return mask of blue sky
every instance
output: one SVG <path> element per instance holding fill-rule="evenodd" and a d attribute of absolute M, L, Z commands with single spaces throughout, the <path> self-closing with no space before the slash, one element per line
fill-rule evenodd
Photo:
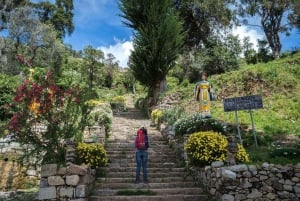
<path fill-rule="evenodd" d="M 122 23 L 122 18 L 119 16 L 120 12 L 118 8 L 118 4 L 119 0 L 73 0 L 74 4 L 74 20 L 75 30 L 71 36 L 67 36 L 64 40 L 65 43 L 70 44 L 76 50 L 80 50 L 89 45 L 102 50 L 105 54 L 112 53 L 119 62 L 120 66 L 126 67 L 127 65 L 128 58 L 132 49 L 132 30 L 126 27 Z M 233 28 L 233 34 L 238 35 L 241 40 L 246 36 L 249 36 L 252 43 L 256 46 L 257 42 L 257 39 L 263 39 L 264 37 L 262 30 L 256 27 L 244 26 Z M 300 47 L 300 30 L 294 30 L 289 38 L 284 35 L 281 36 L 282 47 L 282 51 L 290 50 L 297 47 Z M 35 2 L 46 1 L 48 0 L 31 0 Z M 54 0 L 49 0 L 50 2 L 54 2 Z"/>

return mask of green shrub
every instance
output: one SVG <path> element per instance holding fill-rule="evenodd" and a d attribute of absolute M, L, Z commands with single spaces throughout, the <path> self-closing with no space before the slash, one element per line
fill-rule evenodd
<path fill-rule="evenodd" d="M 225 130 L 223 125 L 218 121 L 214 119 L 206 119 L 202 118 L 200 113 L 196 113 L 191 116 L 177 120 L 174 125 L 175 130 L 175 134 L 178 135 L 190 134 L 195 132 L 204 131 L 211 131 L 219 132 L 225 134 Z"/>
<path fill-rule="evenodd" d="M 112 121 L 113 116 L 112 111 L 110 104 L 107 103 L 100 100 L 97 100 L 93 99 L 86 102 L 87 105 L 93 108 L 89 114 L 87 118 L 88 120 L 88 125 L 91 126 L 97 125 L 104 126 L 106 134 L 107 134 L 111 131 Z"/>
<path fill-rule="evenodd" d="M 227 151 L 228 141 L 226 137 L 216 132 L 209 131 L 207 132 L 198 132 L 191 135 L 188 139 L 185 145 L 185 148 L 187 152 L 188 157 L 192 165 L 201 166 L 209 165 L 215 161 L 225 161 L 227 156 Z M 242 145 L 238 144 L 238 151 L 236 155 L 236 161 L 242 163 L 249 162 L 249 155 Z"/>
<path fill-rule="evenodd" d="M 184 109 L 185 108 L 179 107 L 173 107 L 173 108 L 165 110 L 164 110 L 163 114 L 163 118 L 165 122 L 167 122 L 168 125 L 174 125 L 174 124 L 177 120 L 185 117 L 186 115 Z"/>
<path fill-rule="evenodd" d="M 163 115 L 164 111 L 159 109 L 154 109 L 151 113 L 151 119 L 152 121 L 155 125 L 159 125 L 161 122 L 163 118 Z"/>
<path fill-rule="evenodd" d="M 270 157 L 274 158 L 277 157 L 285 157 L 291 159 L 295 159 L 299 158 L 300 152 L 300 150 L 292 147 L 290 148 L 280 148 L 271 150 L 270 155 Z"/>
<path fill-rule="evenodd" d="M 95 168 L 102 167 L 106 165 L 108 161 L 107 155 L 106 154 L 106 150 L 105 150 L 103 145 L 101 144 L 92 144 L 82 143 L 78 143 L 77 147 L 76 147 L 78 163 L 83 163 L 90 166 L 90 167 Z"/>
<path fill-rule="evenodd" d="M 115 109 L 121 109 L 126 110 L 126 100 L 125 96 L 116 96 L 112 98 L 110 103 L 112 108 Z"/>

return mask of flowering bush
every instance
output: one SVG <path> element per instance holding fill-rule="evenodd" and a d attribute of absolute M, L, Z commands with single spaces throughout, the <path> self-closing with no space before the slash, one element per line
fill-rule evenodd
<path fill-rule="evenodd" d="M 112 112 L 110 104 L 109 104 L 106 102 L 99 100 L 92 99 L 84 103 L 90 107 L 91 107 L 91 111 L 87 117 L 88 125 L 91 126 L 97 124 L 101 126 L 104 126 L 106 134 L 107 134 L 110 132 L 112 124 L 113 113 Z"/>
<path fill-rule="evenodd" d="M 163 116 L 163 111 L 159 109 L 154 109 L 151 113 L 151 119 L 154 124 L 157 125 L 160 123 L 161 123 Z"/>
<path fill-rule="evenodd" d="M 238 150 L 236 156 L 236 160 L 237 162 L 246 163 L 250 161 L 249 156 L 249 155 L 245 149 L 241 144 L 236 145 L 238 146 Z"/>
<path fill-rule="evenodd" d="M 108 160 L 106 153 L 106 151 L 103 146 L 102 144 L 92 144 L 82 143 L 78 143 L 77 148 L 76 146 L 77 155 L 79 162 L 79 163 L 83 163 L 92 167 L 92 168 L 96 168 L 105 166 L 107 164 Z"/>
<path fill-rule="evenodd" d="M 225 136 L 222 135 L 211 131 L 207 131 L 209 132 L 198 132 L 191 135 L 190 136 L 187 141 L 185 145 L 186 150 L 191 163 L 191 164 L 195 165 L 200 166 L 208 165 L 215 161 L 225 161 L 227 153 L 227 148 L 228 142 Z"/>
<path fill-rule="evenodd" d="M 126 110 L 126 102 L 125 104 L 126 99 L 125 96 L 116 96 L 114 97 L 113 97 L 111 101 L 111 105 L 113 109 L 119 109 L 124 108 L 122 109 Z"/>
<path fill-rule="evenodd" d="M 51 73 L 49 70 L 46 76 L 42 76 L 36 80 L 25 80 L 19 87 L 11 107 L 16 110 L 9 122 L 8 127 L 13 136 L 14 139 L 22 144 L 29 144 L 33 147 L 25 153 L 29 157 L 36 156 L 41 163 L 65 163 L 65 149 L 63 143 L 62 143 L 64 139 L 80 136 L 82 133 L 84 121 L 83 112 L 81 105 L 81 92 L 80 88 L 64 89 L 60 88 L 51 77 Z"/>
<path fill-rule="evenodd" d="M 215 161 L 225 161 L 227 156 L 227 150 L 228 142 L 226 137 L 222 135 L 211 131 L 206 132 L 198 132 L 191 135 L 188 139 L 185 146 L 190 162 L 194 165 L 200 166 L 209 165 Z M 246 151 L 242 145 L 238 144 L 238 151 L 236 155 L 236 162 L 249 162 L 249 155 Z"/>
<path fill-rule="evenodd" d="M 174 125 L 175 133 L 177 135 L 191 134 L 192 133 L 202 131 L 209 131 L 214 130 L 212 131 L 223 133 L 224 135 L 225 131 L 224 126 L 218 121 L 214 119 L 203 119 L 200 113 L 196 113 L 191 116 L 177 120 Z"/>

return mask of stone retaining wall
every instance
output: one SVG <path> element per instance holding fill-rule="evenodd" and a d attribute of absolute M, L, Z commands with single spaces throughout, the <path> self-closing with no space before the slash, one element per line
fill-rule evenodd
<path fill-rule="evenodd" d="M 274 165 L 265 163 L 260 166 L 250 165 L 237 165 L 225 167 L 223 162 L 215 162 L 211 165 L 200 169 L 191 168 L 196 175 L 197 180 L 203 184 L 211 195 L 222 201 L 300 201 L 300 164 L 296 165 Z"/>
<path fill-rule="evenodd" d="M 40 188 L 38 195 L 38 200 L 47 200 L 55 201 L 53 200 L 66 201 L 87 201 L 90 190 L 91 191 L 93 183 L 95 179 L 95 172 L 89 168 L 72 164 L 67 167 L 60 167 L 59 169 L 57 164 L 42 165 L 41 175 L 41 179 Z"/>

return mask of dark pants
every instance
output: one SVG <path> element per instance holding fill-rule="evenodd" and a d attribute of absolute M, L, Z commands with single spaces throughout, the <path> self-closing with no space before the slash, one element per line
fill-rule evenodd
<path fill-rule="evenodd" d="M 143 171 L 143 180 L 146 181 L 147 181 L 148 177 L 147 179 L 147 168 L 148 152 L 146 151 L 137 151 L 136 154 L 136 181 L 140 181 L 140 170 L 142 165 Z"/>

